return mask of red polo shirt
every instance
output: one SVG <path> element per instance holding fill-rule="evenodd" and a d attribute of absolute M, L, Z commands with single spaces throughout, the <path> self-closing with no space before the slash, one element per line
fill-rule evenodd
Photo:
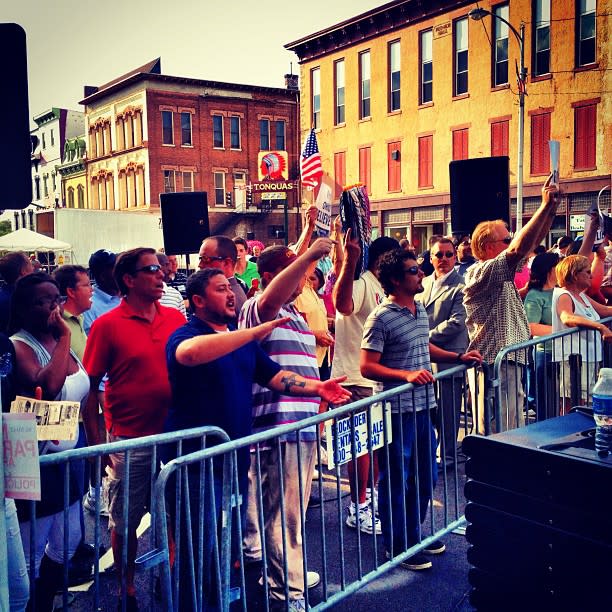
<path fill-rule="evenodd" d="M 186 321 L 178 310 L 156 304 L 157 313 L 153 321 L 149 322 L 136 313 L 126 301 L 122 300 L 119 306 L 96 319 L 90 330 L 83 359 L 84 366 L 90 376 L 100 377 L 107 373 L 108 379 L 105 389 L 104 414 L 107 431 L 117 436 L 138 437 L 162 432 L 163 426 L 171 400 L 171 392 L 168 377 L 165 354 L 166 344 L 171 334 Z"/>

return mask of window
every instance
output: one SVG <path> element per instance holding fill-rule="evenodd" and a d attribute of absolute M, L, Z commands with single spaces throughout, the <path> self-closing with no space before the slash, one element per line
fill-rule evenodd
<path fill-rule="evenodd" d="M 468 93 L 468 18 L 463 18 L 454 22 L 454 37 L 453 41 L 454 47 L 454 87 L 453 96 L 459 96 Z"/>
<path fill-rule="evenodd" d="M 320 108 L 320 68 L 311 69 L 311 93 L 312 97 L 311 104 L 311 122 L 314 129 L 320 129 L 321 125 Z"/>
<path fill-rule="evenodd" d="M 262 119 L 259 121 L 260 133 L 260 151 L 266 151 L 270 150 L 270 121 L 267 119 Z"/>
<path fill-rule="evenodd" d="M 400 68 L 400 41 L 394 41 L 389 44 L 389 52 L 388 56 L 389 60 L 389 112 L 393 112 L 400 109 L 400 85 L 401 81 Z"/>
<path fill-rule="evenodd" d="M 215 172 L 214 175 L 215 201 L 215 206 L 225 206 L 225 173 L 221 172 Z"/>
<path fill-rule="evenodd" d="M 551 118 L 551 112 L 546 112 L 532 115 L 531 120 L 531 175 L 544 175 L 549 173 L 549 165 L 550 160 L 549 149 Z"/>
<path fill-rule="evenodd" d="M 493 55 L 494 62 L 493 85 L 494 87 L 506 84 L 508 83 L 508 43 L 509 29 L 507 24 L 499 20 L 499 17 L 507 21 L 509 17 L 509 9 L 507 4 L 494 8 L 493 24 L 494 42 Z"/>
<path fill-rule="evenodd" d="M 193 146 L 192 137 L 192 118 L 190 112 L 181 112 L 181 142 L 182 146 Z"/>
<path fill-rule="evenodd" d="M 334 154 L 334 168 L 335 188 L 335 192 L 334 197 L 338 197 L 341 195 L 343 188 L 346 183 L 346 173 L 345 156 L 345 152 L 338 152 Z"/>
<path fill-rule="evenodd" d="M 78 185 L 77 188 L 77 204 L 79 209 L 83 209 L 85 207 L 84 200 L 84 188 L 82 185 Z"/>
<path fill-rule="evenodd" d="M 469 130 L 466 128 L 462 129 L 457 129 L 452 131 L 453 160 L 464 160 L 469 158 L 468 144 Z"/>
<path fill-rule="evenodd" d="M 73 187 L 69 187 L 67 191 L 67 207 L 69 208 L 73 208 L 75 207 L 74 202 L 74 189 Z"/>
<path fill-rule="evenodd" d="M 359 54 L 359 75 L 360 85 L 359 98 L 360 102 L 359 117 L 361 119 L 369 118 L 371 116 L 370 99 L 371 94 L 370 89 L 371 70 L 370 67 L 370 51 L 366 51 Z"/>
<path fill-rule="evenodd" d="M 577 7 L 578 11 L 576 29 L 576 66 L 582 66 L 596 62 L 596 0 L 578 0 Z"/>
<path fill-rule="evenodd" d="M 45 174 L 43 177 L 43 193 L 45 198 L 48 197 L 49 193 L 48 186 L 48 175 Z"/>
<path fill-rule="evenodd" d="M 162 111 L 162 145 L 174 145 L 173 130 L 173 111 Z"/>
<path fill-rule="evenodd" d="M 387 144 L 388 152 L 388 191 L 392 192 L 395 191 L 401 191 L 401 142 L 391 142 Z"/>
<path fill-rule="evenodd" d="M 50 145 L 53 146 L 54 146 L 55 142 L 54 135 L 54 130 L 52 129 L 50 129 Z"/>
<path fill-rule="evenodd" d="M 365 187 L 369 196 L 371 193 L 371 147 L 363 147 L 359 149 L 359 180 Z"/>
<path fill-rule="evenodd" d="M 175 170 L 164 170 L 164 192 L 167 193 L 176 191 L 176 185 Z"/>
<path fill-rule="evenodd" d="M 56 174 L 54 171 L 52 174 L 51 172 L 52 186 L 52 190 L 54 193 L 57 189 Z"/>
<path fill-rule="evenodd" d="M 41 197 L 40 182 L 40 178 L 41 177 L 37 176 L 34 179 L 34 184 L 35 190 L 34 188 L 35 195 L 35 199 L 40 201 Z"/>
<path fill-rule="evenodd" d="M 275 149 L 283 152 L 286 148 L 285 137 L 286 126 L 284 120 L 276 120 L 275 123 Z"/>
<path fill-rule="evenodd" d="M 550 73 L 550 0 L 535 0 L 534 11 L 534 16 L 533 39 L 532 43 L 533 49 L 533 72 L 535 76 L 546 74 Z"/>
<path fill-rule="evenodd" d="M 418 174 L 418 188 L 433 187 L 433 135 L 426 135 L 418 138 L 418 163 L 419 167 Z"/>
<path fill-rule="evenodd" d="M 421 83 L 420 92 L 420 104 L 424 104 L 432 102 L 433 98 L 433 72 L 432 49 L 432 43 L 433 39 L 432 30 L 428 30 L 420 33 L 420 60 L 421 64 L 420 79 Z"/>
<path fill-rule="evenodd" d="M 193 178 L 193 172 L 182 172 L 183 192 L 190 192 L 194 191 Z"/>
<path fill-rule="evenodd" d="M 578 170 L 592 169 L 596 169 L 596 103 L 577 106 L 574 108 L 575 120 L 574 132 L 575 136 L 574 143 L 574 168 Z"/>
<path fill-rule="evenodd" d="M 45 133 L 43 132 L 41 133 L 42 139 L 42 149 L 45 149 L 46 147 L 46 140 Z"/>
<path fill-rule="evenodd" d="M 499 121 L 495 121 L 491 123 L 491 156 L 509 156 L 509 120 L 501 120 Z"/>
<path fill-rule="evenodd" d="M 224 149 L 223 126 L 223 116 L 219 115 L 212 115 L 213 123 L 213 148 Z"/>
<path fill-rule="evenodd" d="M 334 63 L 334 72 L 335 94 L 335 125 L 344 124 L 345 122 L 345 65 L 344 60 L 339 60 Z"/>
<path fill-rule="evenodd" d="M 230 148 L 239 150 L 241 148 L 240 133 L 240 117 L 236 116 L 230 116 Z"/>

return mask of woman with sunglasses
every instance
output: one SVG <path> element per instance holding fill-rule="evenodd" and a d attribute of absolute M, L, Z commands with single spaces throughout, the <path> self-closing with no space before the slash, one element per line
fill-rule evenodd
<path fill-rule="evenodd" d="M 61 314 L 61 307 L 65 300 L 60 294 L 57 284 L 49 274 L 39 272 L 23 277 L 17 282 L 11 302 L 9 330 L 16 355 L 14 382 L 16 394 L 35 397 L 37 388 L 42 390 L 42 399 L 82 402 L 89 392 L 89 379 L 78 358 L 70 349 L 70 330 Z M 34 543 L 35 559 L 27 558 L 27 564 L 34 562 L 36 579 L 35 588 L 37 610 L 52 610 L 55 593 L 63 582 L 64 544 L 64 466 L 53 465 L 41 468 L 41 501 L 36 504 L 36 539 Z M 68 542 L 67 558 L 72 559 L 81 539 L 80 506 L 82 487 L 75 464 L 71 463 L 69 475 Z M 22 537 L 25 552 L 30 552 L 31 524 L 30 503 L 17 502 Z M 77 444 L 76 435 L 73 441 L 45 441 L 39 443 L 39 454 L 71 449 Z"/>

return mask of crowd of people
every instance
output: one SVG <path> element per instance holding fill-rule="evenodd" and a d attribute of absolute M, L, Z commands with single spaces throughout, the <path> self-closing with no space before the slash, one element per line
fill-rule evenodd
<path fill-rule="evenodd" d="M 585 337 L 583 389 L 591 385 L 601 358 L 601 340 L 612 340 L 612 333 L 598 319 L 612 315 L 612 307 L 604 303 L 612 285 L 612 252 L 593 248 L 597 226 L 595 217 L 580 244 L 562 239 L 549 251 L 540 247 L 555 217 L 557 188 L 548 179 L 542 190 L 542 205 L 521 230 L 512 236 L 503 220 L 483 221 L 466 237 L 433 236 L 426 251 L 418 255 L 409 242 L 381 236 L 369 245 L 366 271 L 355 277 L 362 250 L 358 239 L 334 220 L 329 237 L 315 237 L 316 208 L 305 211 L 303 232 L 290 247 L 250 244 L 241 237 L 211 236 L 200 245 L 198 271 L 188 276 L 178 270 L 177 257 L 151 248 L 135 248 L 118 255 L 103 249 L 92 254 L 88 266 L 62 265 L 51 275 L 35 271 L 26 253 L 11 253 L 1 258 L 0 320 L 2 349 L 14 366 L 2 379 L 3 410 L 15 394 L 81 402 L 82 422 L 74 442 L 40 442 L 40 454 L 208 425 L 220 427 L 233 439 L 294 423 L 339 405 L 413 382 L 414 389 L 391 400 L 391 444 L 347 463 L 350 497 L 344 520 L 348 528 L 381 535 L 389 558 L 418 543 L 439 471 L 454 467 L 458 458 L 459 412 L 467 407 L 463 373 L 436 381 L 433 374 L 457 365 L 492 364 L 501 348 L 572 326 L 602 333 Z M 105 461 L 104 496 L 97 497 L 96 476 L 74 461 L 70 468 L 69 533 L 64 538 L 63 475 L 50 467 L 42 471 L 42 500 L 36 504 L 37 538 L 34 559 L 10 554 L 11 609 L 23 611 L 28 599 L 28 575 L 24 568 L 35 563 L 37 609 L 49 610 L 63 571 L 64 559 L 92 553 L 84 541 L 83 510 L 108 514 L 112 548 L 128 611 L 138 608 L 135 581 L 136 529 L 150 502 L 152 448 L 130 452 L 128 483 L 124 453 L 111 454 Z M 308 499 L 318 453 L 316 427 L 305 427 L 254 453 L 245 448 L 237 454 L 238 485 L 242 496 L 243 548 L 245 563 L 262 564 L 264 551 L 271 609 L 305 610 L 305 590 L 318 582 L 318 573 L 304 570 L 301 507 Z M 577 351 L 568 337 L 559 349 L 544 344 L 531 355 L 519 352 L 502 374 L 502 424 L 480 402 L 487 393 L 473 394 L 476 430 L 481 433 L 522 425 L 534 390 L 548 386 L 548 394 L 532 396 L 539 419 L 559 414 L 559 395 L 564 400 L 570 373 L 567 356 Z M 199 535 L 196 518 L 202 493 L 196 485 L 190 487 L 193 532 L 180 535 L 204 541 L 205 558 L 212 554 L 215 535 L 207 525 Z M 437 540 L 403 562 L 404 567 L 417 571 L 432 567 L 431 556 L 445 551 L 445 543 Z M 28 506 L 17 503 L 17 515 L 25 549 L 30 551 Z M 180 576 L 181 609 L 196 608 L 186 574 Z M 484 367 L 471 376 L 472 384 L 490 385 L 490 368 Z M 205 595 L 214 600 L 214 576 L 208 567 L 203 580 Z M 6 499 L 6 518 L 15 524 L 15 505 Z M 223 473 L 215 468 L 212 484 L 220 493 Z M 188 546 L 183 546 L 180 566 L 188 568 Z M 125 487 L 129 492 L 129 513 L 123 511 Z M 185 441 L 183 453 L 198 448 Z M 120 562 L 125 547 L 128 564 Z"/>

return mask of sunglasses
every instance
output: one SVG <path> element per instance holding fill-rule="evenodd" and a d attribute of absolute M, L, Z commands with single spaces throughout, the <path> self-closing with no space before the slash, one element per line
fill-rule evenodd
<path fill-rule="evenodd" d="M 405 275 L 406 274 L 413 275 L 417 275 L 420 271 L 420 269 L 418 265 L 414 265 L 404 270 Z"/>
<path fill-rule="evenodd" d="M 444 252 L 441 251 L 436 253 L 435 252 L 434 256 L 439 259 L 441 259 L 445 257 L 449 259 L 454 257 L 456 253 L 448 251 Z"/>
<path fill-rule="evenodd" d="M 505 238 L 492 241 L 493 242 L 502 242 L 507 245 L 509 245 L 512 241 L 512 237 L 510 236 L 505 237 Z"/>
<path fill-rule="evenodd" d="M 157 273 L 161 268 L 162 267 L 158 264 L 149 264 L 151 265 L 144 266 L 135 270 L 134 274 L 138 273 L 139 272 L 143 272 L 151 274 Z"/>
<path fill-rule="evenodd" d="M 204 264 L 209 263 L 216 261 L 222 261 L 226 258 L 225 257 L 217 256 L 211 256 L 201 255 L 203 256 L 199 256 L 199 261 L 203 262 Z"/>

